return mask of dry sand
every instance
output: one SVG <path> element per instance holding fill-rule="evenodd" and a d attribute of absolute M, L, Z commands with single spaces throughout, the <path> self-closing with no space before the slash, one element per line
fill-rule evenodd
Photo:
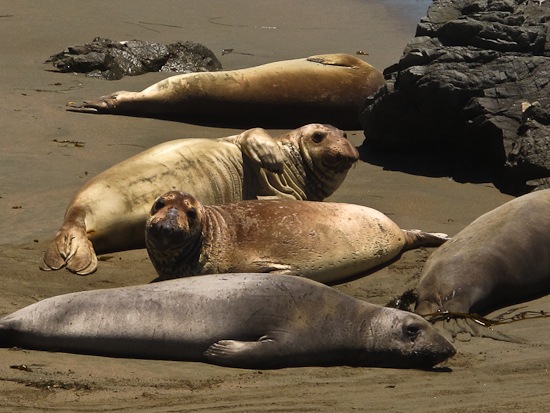
<path fill-rule="evenodd" d="M 97 35 L 119 40 L 135 38 L 164 42 L 189 39 L 205 44 L 219 56 L 225 68 L 231 69 L 320 53 L 365 51 L 369 62 L 382 70 L 397 60 L 429 1 L 412 0 L 331 2 L 326 0 L 274 1 L 109 1 L 79 2 L 64 0 L 2 2 L 0 22 L 2 90 L 0 105 L 0 183 L 0 315 L 47 297 L 67 292 L 145 283 L 155 277 L 144 250 L 102 256 L 98 273 L 82 278 L 64 271 L 44 273 L 38 269 L 44 249 L 60 225 L 66 207 L 73 193 L 91 176 L 145 148 L 176 137 L 222 137 L 239 131 L 148 119 L 66 113 L 65 103 L 96 97 L 117 90 L 140 90 L 166 76 L 154 74 L 112 82 L 89 79 L 81 75 L 55 73 L 43 60 L 67 46 L 90 41 Z M 325 368 L 295 368 L 267 371 L 232 369 L 197 363 L 120 359 L 0 348 L 0 411 L 9 411 L 269 411 L 324 411 L 459 412 L 546 411 L 549 400 L 549 320 L 539 319 L 502 326 L 500 330 L 526 339 L 523 345 L 476 338 L 456 343 L 458 354 L 437 371 L 337 367 Z M 367 205 L 383 211 L 403 227 L 455 234 L 479 215 L 511 199 L 487 183 L 461 184 L 442 176 L 421 176 L 383 168 L 375 156 L 369 156 L 370 163 L 359 162 L 332 200 Z M 406 252 L 399 260 L 365 277 L 335 287 L 343 292 L 384 305 L 390 298 L 415 285 L 430 249 Z M 528 310 L 550 310 L 550 299 L 544 298 L 526 304 Z M 359 146 L 363 139 L 362 131 L 349 131 L 350 139 Z M 221 50 L 229 48 L 246 54 L 221 55 Z"/>

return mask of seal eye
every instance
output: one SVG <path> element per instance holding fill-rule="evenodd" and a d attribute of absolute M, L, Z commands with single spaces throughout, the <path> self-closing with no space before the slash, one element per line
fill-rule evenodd
<path fill-rule="evenodd" d="M 163 197 L 159 197 L 155 202 L 153 205 L 152 210 L 153 214 L 154 213 L 158 211 L 166 205 Z"/>
<path fill-rule="evenodd" d="M 318 143 L 322 142 L 326 136 L 324 133 L 318 132 L 314 132 L 311 138 L 313 142 Z"/>
<path fill-rule="evenodd" d="M 194 208 L 190 208 L 187 212 L 186 210 L 186 214 L 188 218 L 188 219 L 193 220 L 197 218 L 197 212 L 196 208 L 192 207 Z"/>
<path fill-rule="evenodd" d="M 412 341 L 413 340 L 419 335 L 421 331 L 421 327 L 415 324 L 411 324 L 413 325 L 409 325 L 404 328 L 405 331 L 404 331 L 407 336 L 411 337 Z"/>

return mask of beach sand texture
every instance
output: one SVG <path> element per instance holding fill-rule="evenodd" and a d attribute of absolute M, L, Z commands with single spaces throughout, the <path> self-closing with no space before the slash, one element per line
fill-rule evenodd
<path fill-rule="evenodd" d="M 430 2 L 424 0 L 331 2 L 326 0 L 274 1 L 149 1 L 41 2 L 24 1 L 3 2 L 0 11 L 1 67 L 0 132 L 0 314 L 6 314 L 41 299 L 68 292 L 146 283 L 155 277 L 145 249 L 101 256 L 98 273 L 83 278 L 65 271 L 43 272 L 38 269 L 44 250 L 62 222 L 64 211 L 75 191 L 92 176 L 135 153 L 166 140 L 187 137 L 220 137 L 241 131 L 134 117 L 78 114 L 65 111 L 65 103 L 93 98 L 119 90 L 140 90 L 168 75 L 157 73 L 110 82 L 88 78 L 81 74 L 57 73 L 44 60 L 68 46 L 89 42 L 97 36 L 120 40 L 139 39 L 168 43 L 188 40 L 203 43 L 217 54 L 226 70 L 323 53 L 369 53 L 364 59 L 381 70 L 397 61 L 407 41 L 413 37 L 416 24 Z M 550 332 L 548 319 L 535 319 L 498 327 L 502 331 L 525 339 L 522 345 L 477 338 L 455 342 L 459 353 L 436 371 L 339 367 L 321 368 L 296 368 L 266 371 L 231 369 L 199 363 L 122 359 L 0 348 L 0 411 L 132 411 L 167 412 L 183 411 L 278 412 L 336 411 L 403 412 L 542 412 L 549 405 Z M 382 166 L 384 157 L 372 154 L 352 168 L 345 183 L 329 200 L 367 205 L 385 213 L 402 227 L 455 234 L 480 215 L 512 198 L 487 183 L 457 183 L 444 176 L 425 176 Z M 408 251 L 400 259 L 370 275 L 335 287 L 346 293 L 382 305 L 415 284 L 431 249 Z M 527 302 L 523 310 L 550 310 L 550 297 Z M 363 142 L 363 131 L 347 131 L 356 146 Z M 222 48 L 235 50 L 222 56 Z"/>

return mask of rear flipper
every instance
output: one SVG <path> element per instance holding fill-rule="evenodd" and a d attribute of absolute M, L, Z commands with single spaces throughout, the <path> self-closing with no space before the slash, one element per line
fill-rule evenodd
<path fill-rule="evenodd" d="M 460 341 L 469 341 L 473 337 L 485 337 L 500 341 L 519 343 L 523 343 L 524 341 L 516 337 L 507 335 L 496 330 L 489 326 L 486 326 L 477 322 L 471 318 L 450 318 L 448 319 L 435 321 L 433 324 L 437 331 L 442 334 L 445 338 L 453 340 L 456 339 Z"/>
<path fill-rule="evenodd" d="M 83 103 L 78 104 L 74 102 L 69 102 L 67 105 L 67 110 L 73 112 L 96 113 L 112 113 L 116 112 L 117 106 L 117 96 L 122 93 L 130 93 L 128 92 L 116 92 L 115 94 L 103 96 L 95 100 L 84 101 Z"/>
<path fill-rule="evenodd" d="M 441 245 L 450 239 L 447 234 L 443 233 L 434 233 L 424 232 L 420 230 L 405 230 L 401 229 L 405 237 L 405 245 L 403 249 L 404 251 L 421 247 L 437 247 Z"/>
<path fill-rule="evenodd" d="M 43 265 L 39 267 L 44 271 L 51 270 L 58 270 L 64 267 L 73 272 L 79 275 L 87 275 L 94 272 L 97 268 L 97 257 L 91 242 L 87 237 L 86 230 L 80 227 L 70 226 L 64 225 L 56 235 L 54 240 L 47 249 L 43 258 Z"/>
<path fill-rule="evenodd" d="M 211 363 L 228 367 L 245 368 L 271 368 L 280 366 L 288 356 L 288 349 L 279 341 L 264 336 L 256 341 L 221 340 L 211 345 L 203 354 L 207 361 Z"/>

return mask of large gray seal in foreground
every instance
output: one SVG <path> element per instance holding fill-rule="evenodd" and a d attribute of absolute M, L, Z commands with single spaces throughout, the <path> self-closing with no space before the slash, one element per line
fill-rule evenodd
<path fill-rule="evenodd" d="M 130 287 L 72 293 L 43 300 L 0 319 L 0 344 L 7 346 L 113 356 L 200 361 L 231 367 L 252 368 L 274 368 L 292 366 L 345 364 L 349 365 L 414 368 L 429 368 L 455 355 L 455 348 L 433 329 L 430 324 L 415 314 L 366 303 L 318 283 L 297 277 L 260 274 L 226 274 L 196 277 Z"/>
<path fill-rule="evenodd" d="M 255 67 L 231 71 L 190 73 L 174 76 L 154 84 L 140 92 L 121 91 L 79 104 L 70 104 L 69 110 L 175 119 L 227 126 L 244 127 L 255 126 L 289 128 L 313 122 L 326 123 L 348 130 L 361 128 L 359 121 L 359 112 L 366 98 L 375 92 L 385 82 L 382 73 L 357 57 L 344 54 L 326 54 L 307 58 L 276 62 Z"/>
<path fill-rule="evenodd" d="M 146 244 L 150 258 L 161 279 L 212 273 L 239 272 L 264 272 L 299 275 L 325 283 L 333 283 L 352 276 L 357 276 L 383 263 L 390 261 L 404 250 L 424 246 L 438 246 L 447 240 L 446 235 L 402 230 L 385 215 L 374 209 L 358 205 L 338 203 L 283 200 L 267 200 L 245 201 L 230 204 L 206 206 L 190 194 L 172 190 L 157 199 L 151 208 L 151 215 L 146 224 Z"/>
<path fill-rule="evenodd" d="M 422 315 L 447 312 L 458 313 L 476 313 L 482 315 L 499 308 L 530 299 L 550 291 L 550 190 L 542 190 L 515 199 L 481 216 L 433 253 L 427 261 L 416 290 L 417 300 L 415 312 Z M 483 327 L 478 323 L 468 319 L 451 319 L 440 324 L 455 335 L 460 332 L 466 332 L 478 336 L 508 339 L 494 330 Z"/>
<path fill-rule="evenodd" d="M 359 154 L 343 132 L 329 125 L 310 124 L 275 138 L 270 137 L 263 129 L 256 128 L 234 136 L 215 140 L 203 139 L 181 139 L 160 144 L 116 165 L 93 178 L 80 189 L 68 206 L 62 226 L 44 256 L 44 269 L 59 269 L 64 267 L 78 274 L 89 274 L 97 268 L 97 253 L 144 247 L 145 223 L 152 203 L 160 195 L 174 188 L 195 192 L 209 205 L 265 196 L 320 201 L 333 193 L 343 181 L 350 167 L 358 160 Z"/>

